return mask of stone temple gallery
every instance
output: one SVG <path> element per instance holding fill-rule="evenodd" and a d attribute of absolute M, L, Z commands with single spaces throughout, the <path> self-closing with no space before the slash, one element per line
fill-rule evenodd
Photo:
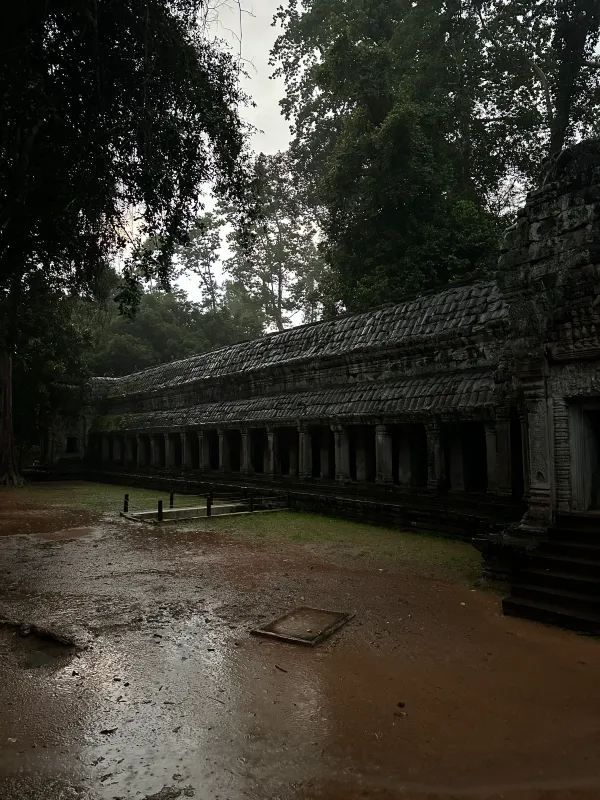
<path fill-rule="evenodd" d="M 530 194 L 504 241 L 496 275 L 487 280 L 449 288 L 363 313 L 299 327 L 123 377 L 91 379 L 78 408 L 57 418 L 48 435 L 45 458 L 52 465 L 140 478 L 162 478 L 191 487 L 266 484 L 289 495 L 291 505 L 472 537 L 484 554 L 489 572 L 509 572 L 514 585 L 504 611 L 560 622 L 575 619 L 580 628 L 596 611 L 590 585 L 593 572 L 586 572 L 590 529 L 600 511 L 600 141 L 587 141 L 563 152 L 547 171 L 543 186 Z"/>

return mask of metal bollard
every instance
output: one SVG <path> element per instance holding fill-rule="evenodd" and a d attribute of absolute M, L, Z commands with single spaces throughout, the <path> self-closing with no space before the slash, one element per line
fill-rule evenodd
<path fill-rule="evenodd" d="M 126 514 L 129 510 L 129 494 L 126 493 L 124 496 L 123 510 Z"/>
<path fill-rule="evenodd" d="M 212 507 L 213 499 L 212 494 L 209 493 L 207 496 L 206 513 L 207 517 L 211 517 L 212 513 Z"/>
<path fill-rule="evenodd" d="M 169 508 L 173 508 L 174 506 L 174 492 L 170 492 L 169 499 Z"/>
<path fill-rule="evenodd" d="M 159 499 L 158 503 L 157 518 L 159 522 L 163 522 L 163 501 Z"/>

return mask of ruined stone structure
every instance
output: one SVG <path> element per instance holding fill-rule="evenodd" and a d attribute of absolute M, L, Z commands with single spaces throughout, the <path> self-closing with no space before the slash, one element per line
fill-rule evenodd
<path fill-rule="evenodd" d="M 562 514 L 595 510 L 600 502 L 600 144 L 592 141 L 565 151 L 549 170 L 544 186 L 530 195 L 514 226 L 508 231 L 495 280 L 454 287 L 396 305 L 293 329 L 124 377 L 92 379 L 88 405 L 78 422 L 87 461 L 109 468 L 219 476 L 241 481 L 257 478 L 324 486 L 395 487 L 405 497 L 477 495 L 481 506 L 501 498 L 527 502 L 524 517 L 491 544 L 525 551 L 543 539 Z"/>

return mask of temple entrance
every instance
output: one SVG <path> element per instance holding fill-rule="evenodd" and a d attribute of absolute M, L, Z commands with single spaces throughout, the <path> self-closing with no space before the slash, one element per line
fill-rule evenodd
<path fill-rule="evenodd" d="M 570 420 L 571 438 L 572 510 L 584 511 L 591 510 L 600 510 L 600 408 L 586 408 L 574 405 L 571 409 Z"/>

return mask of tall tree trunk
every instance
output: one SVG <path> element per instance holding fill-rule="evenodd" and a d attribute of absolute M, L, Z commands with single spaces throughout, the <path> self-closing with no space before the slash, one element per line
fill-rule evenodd
<path fill-rule="evenodd" d="M 0 485 L 22 485 L 22 480 L 17 465 L 13 423 L 12 388 L 12 357 L 8 351 L 4 350 L 0 352 Z"/>
<path fill-rule="evenodd" d="M 589 35 L 598 29 L 598 12 L 593 13 L 590 0 L 562 0 L 559 5 L 559 12 L 553 44 L 558 62 L 558 71 L 555 101 L 555 111 L 551 126 L 550 155 L 557 155 L 564 147 L 571 120 L 573 104 L 581 71 L 585 63 L 586 47 Z"/>

